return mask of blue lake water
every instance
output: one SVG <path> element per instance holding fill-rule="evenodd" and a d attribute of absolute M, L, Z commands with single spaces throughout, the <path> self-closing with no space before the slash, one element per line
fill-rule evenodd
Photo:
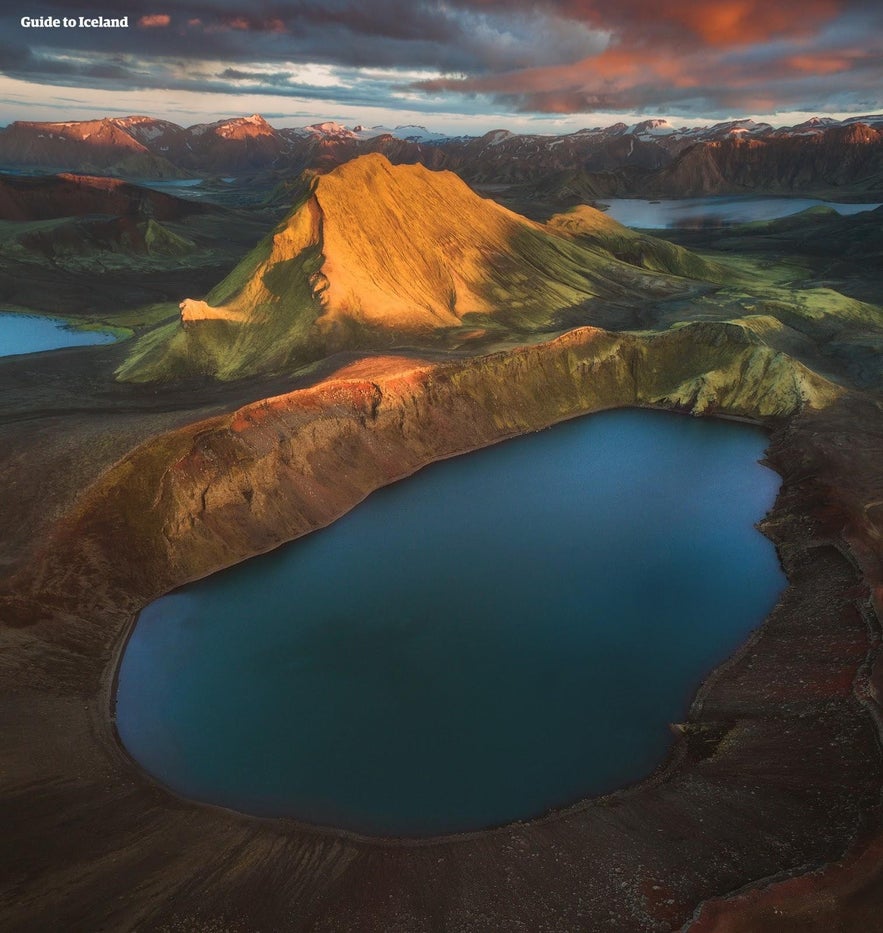
<path fill-rule="evenodd" d="M 822 205 L 833 208 L 842 215 L 850 215 L 880 207 L 879 203 L 864 203 L 860 204 L 831 202 L 808 198 L 764 197 L 759 196 L 717 196 L 653 201 L 641 199 L 604 199 L 602 203 L 607 206 L 607 213 L 617 221 L 627 226 L 646 229 L 663 229 L 677 227 L 700 227 L 771 220 L 794 214 L 812 207 Z"/>
<path fill-rule="evenodd" d="M 700 680 L 739 646 L 770 610 L 786 583 L 772 544 L 753 527 L 775 500 L 779 477 L 758 463 L 766 435 L 749 425 L 629 409 L 598 414 L 441 463 L 374 494 L 331 527 L 155 601 L 142 612 L 120 663 L 116 712 L 119 735 L 132 756 L 160 781 L 185 796 L 260 815 L 282 815 L 371 834 L 423 836 L 471 830 L 521 819 L 640 780 L 662 761 L 673 738 L 668 724 L 682 720 Z"/>
<path fill-rule="evenodd" d="M 75 346 L 103 344 L 113 342 L 117 339 L 113 334 L 95 331 L 81 331 L 71 328 L 65 321 L 49 317 L 8 313 L 0 313 L 0 357 Z"/>

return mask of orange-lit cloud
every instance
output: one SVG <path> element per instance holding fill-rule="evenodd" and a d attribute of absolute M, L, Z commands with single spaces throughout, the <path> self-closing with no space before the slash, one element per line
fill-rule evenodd
<path fill-rule="evenodd" d="M 861 5 L 847 0 L 689 0 L 620 0 L 616 4 L 592 0 L 547 0 L 558 13 L 610 31 L 609 45 L 602 52 L 559 65 L 418 81 L 416 86 L 434 95 L 455 92 L 486 95 L 524 112 L 562 113 L 606 109 L 638 110 L 663 106 L 670 108 L 706 106 L 747 111 L 762 101 L 774 106 L 777 97 L 791 105 L 803 95 L 819 98 L 825 76 L 858 74 L 855 86 L 865 88 L 881 75 L 881 51 L 837 47 L 826 32 L 849 6 Z M 483 9 L 509 7 L 501 0 L 459 0 L 466 5 L 480 4 Z"/>
<path fill-rule="evenodd" d="M 828 75 L 846 71 L 853 67 L 857 61 L 864 57 L 861 53 L 849 53 L 845 52 L 838 54 L 810 54 L 789 56 L 784 63 L 788 68 L 796 72 L 817 75 Z"/>
<path fill-rule="evenodd" d="M 467 8 L 510 10 L 532 6 L 545 7 L 566 18 L 609 30 L 627 44 L 646 45 L 658 40 L 685 44 L 692 39 L 717 47 L 735 46 L 771 40 L 777 38 L 811 34 L 850 5 L 850 0 L 574 0 L 548 0 L 544 3 L 532 3 L 507 0 L 454 0 L 457 5 Z"/>
<path fill-rule="evenodd" d="M 284 21 L 278 17 L 271 17 L 267 18 L 238 15 L 236 16 L 226 16 L 221 19 L 226 27 L 234 30 L 276 33 L 284 33 L 286 29 Z"/>
<path fill-rule="evenodd" d="M 678 2 L 663 2 L 658 5 L 658 13 L 654 14 L 649 3 L 632 4 L 640 9 L 635 11 L 648 19 L 680 25 L 710 46 L 719 47 L 738 46 L 765 41 L 779 37 L 811 34 L 820 24 L 834 18 L 841 4 L 835 0 L 738 0 L 711 0 L 702 3 L 689 0 Z"/>
<path fill-rule="evenodd" d="M 159 28 L 169 26 L 171 19 L 168 14 L 149 14 L 140 17 L 137 22 L 140 27 L 147 28 Z"/>

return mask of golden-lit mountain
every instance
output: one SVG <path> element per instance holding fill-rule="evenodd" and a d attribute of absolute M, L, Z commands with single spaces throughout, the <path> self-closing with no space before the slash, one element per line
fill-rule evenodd
<path fill-rule="evenodd" d="M 685 282 L 660 273 L 693 274 L 662 262 L 623 262 L 605 240 L 604 230 L 620 245 L 624 229 L 588 207 L 581 210 L 595 216 L 597 234 L 588 238 L 586 218 L 569 224 L 560 217 L 542 226 L 477 195 L 454 173 L 430 171 L 419 165 L 392 166 L 385 157 L 372 153 L 312 179 L 303 197 L 273 234 L 260 243 L 205 299 L 192 298 L 182 301 L 180 320 L 142 338 L 119 373 L 126 379 L 166 378 L 198 372 L 229 378 L 298 365 L 344 349 L 442 345 L 555 330 L 562 314 L 589 313 L 597 303 L 636 304 L 683 291 Z"/>

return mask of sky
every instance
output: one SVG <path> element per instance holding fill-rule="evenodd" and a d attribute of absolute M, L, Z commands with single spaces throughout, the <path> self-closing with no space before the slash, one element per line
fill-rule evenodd
<path fill-rule="evenodd" d="M 514 131 L 553 133 L 661 116 L 680 126 L 748 116 L 785 126 L 815 115 L 848 116 L 883 111 L 883 4 L 878 0 L 457 0 L 299 0 L 292 2 L 225 0 L 84 0 L 47 0 L 38 4 L 5 2 L 0 12 L 0 124 L 17 119 L 66 120 L 144 113 L 185 125 L 258 112 L 276 126 L 298 126 L 323 120 L 363 125 L 417 123 L 445 133 L 479 133 L 502 126 Z M 128 13 L 129 28 L 81 28 L 78 17 L 117 17 Z M 23 27 L 21 17 L 72 17 L 74 27 Z"/>

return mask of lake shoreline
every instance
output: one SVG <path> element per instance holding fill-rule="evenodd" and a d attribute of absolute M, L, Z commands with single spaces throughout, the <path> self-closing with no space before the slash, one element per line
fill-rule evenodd
<path fill-rule="evenodd" d="M 523 824 L 415 845 L 385 845 L 184 803 L 139 775 L 114 741 L 106 701 L 122 640 L 158 566 L 156 551 L 116 543 L 132 539 L 133 527 L 114 517 L 113 490 L 124 474 L 157 492 L 149 472 L 171 462 L 184 486 L 168 488 L 161 502 L 187 512 L 189 476 L 204 483 L 212 456 L 229 459 L 228 445 L 245 432 L 258 452 L 279 423 L 314 435 L 314 455 L 332 464 L 335 444 L 381 459 L 366 479 L 395 480 L 387 466 L 402 459 L 380 441 L 381 429 L 409 437 L 426 458 L 440 459 L 432 417 L 463 426 L 465 398 L 473 414 L 468 433 L 494 430 L 497 438 L 540 428 L 487 421 L 486 398 L 535 397 L 532 381 L 544 370 L 552 400 L 528 410 L 551 423 L 575 403 L 566 382 L 587 360 L 596 394 L 631 387 L 628 341 L 593 335 L 584 352 L 579 335 L 458 369 L 410 363 L 384 371 L 376 359 L 299 397 L 296 405 L 318 406 L 319 420 L 305 422 L 279 399 L 247 406 L 231 419 L 177 430 L 140 463 L 129 456 L 50 529 L 27 572 L 4 602 L 2 709 L 11 725 L 3 784 L 16 805 L 9 829 L 6 872 L 29 895 L 18 898 L 10 929 L 34 929 L 51 916 L 70 929 L 166 927 L 190 917 L 228 923 L 248 902 L 255 930 L 296 907 L 300 919 L 289 929 L 309 929 L 322 918 L 336 929 L 379 930 L 398 924 L 418 928 L 430 911 L 477 930 L 490 909 L 502 925 L 532 919 L 565 931 L 617 912 L 624 931 L 685 922 L 701 902 L 782 872 L 784 845 L 790 871 L 840 858 L 864 827 L 871 827 L 880 784 L 879 736 L 852 687 L 857 671 L 867 704 L 883 684 L 868 664 L 879 649 L 855 603 L 867 604 L 869 587 L 883 587 L 871 527 L 862 525 L 857 505 L 875 499 L 874 444 L 881 431 L 879 410 L 848 393 L 818 412 L 760 417 L 775 430 L 768 460 L 784 478 L 780 497 L 763 529 L 776 543 L 791 584 L 756 641 L 745 646 L 703 684 L 670 768 L 633 788 Z M 272 549 L 289 535 L 291 519 L 243 523 L 232 487 L 201 520 L 226 529 L 240 552 Z M 166 535 L 170 549 L 162 560 L 180 583 L 212 571 L 208 564 L 231 559 L 231 549 L 201 551 L 199 569 Z M 282 882 L 255 907 L 254 884 L 269 864 Z M 360 489 L 329 498 L 328 521 L 355 505 Z M 287 484 L 268 460 L 254 476 L 280 492 Z M 610 869 L 616 865 L 645 866 L 622 877 L 625 887 L 610 887 Z M 384 386 L 377 418 L 371 420 L 373 384 Z M 831 610 L 836 604 L 843 632 L 831 643 Z M 146 883 L 151 893 L 118 901 L 114 897 Z M 755 778 L 777 762 L 784 782 Z M 303 526 L 321 527 L 316 511 L 296 518 Z M 773 819 L 780 838 L 772 847 L 764 819 Z M 812 711 L 814 729 L 807 732 L 800 711 Z M 782 670 L 794 695 L 782 701 Z M 102 878 L 100 901 L 89 893 L 96 877 Z M 144 858 L 160 851 L 176 853 L 155 863 Z M 591 856 L 600 845 L 607 854 L 602 866 Z M 851 441 L 846 456 L 838 439 L 845 430 Z M 779 720 L 794 734 L 787 739 L 773 726 Z M 165 528 L 184 534 L 187 522 Z M 134 540 L 154 531 L 149 521 Z M 111 550 L 94 550 L 103 538 Z"/>
<path fill-rule="evenodd" d="M 72 318 L 64 315 L 53 315 L 27 310 L 14 310 L 5 307 L 0 312 L 0 357 L 28 355 L 56 350 L 83 346 L 104 345 L 116 342 L 133 334 L 130 330 Z M 33 322 L 29 332 L 20 325 L 25 322 Z M 16 323 L 20 324 L 16 331 Z"/>
<path fill-rule="evenodd" d="M 669 723 L 682 720 L 699 682 L 742 641 L 775 602 L 786 582 L 772 546 L 755 528 L 773 502 L 780 478 L 759 463 L 769 435 L 758 427 L 632 407 L 572 420 L 434 465 L 372 494 L 338 526 L 161 598 L 142 613 L 117 677 L 117 727 L 126 748 L 157 780 L 180 795 L 261 816 L 274 816 L 378 837 L 459 835 L 537 817 L 639 782 L 665 758 L 673 738 Z M 544 761 L 531 777 L 509 784 L 521 762 Z M 239 699 L 220 724 L 216 713 L 232 689 Z M 342 759 L 360 772 L 360 790 L 340 770 Z M 668 629 L 680 648 L 661 666 Z M 292 683 L 289 666 L 269 658 L 304 658 Z M 306 723 L 275 711 L 303 708 Z M 371 569 L 359 556 L 372 540 Z M 184 683 L 201 682 L 199 703 Z M 258 611 L 262 625 L 239 625 Z M 434 739 L 423 744 L 425 725 L 431 721 Z M 405 696 L 400 691 L 400 671 L 408 671 Z M 656 592 L 653 604 L 631 593 Z M 333 748 L 320 738 L 340 731 Z M 358 662 L 345 648 L 359 643 Z M 432 581 L 458 581 L 453 591 Z M 327 812 L 309 803 L 329 799 Z M 609 695 L 623 701 L 608 708 Z"/>
<path fill-rule="evenodd" d="M 881 206 L 880 201 L 826 199 L 792 195 L 724 194 L 702 197 L 648 199 L 633 197 L 599 199 L 597 206 L 616 221 L 635 230 L 674 233 L 711 227 L 738 229 L 741 225 L 764 224 L 791 220 L 803 214 L 810 216 L 820 209 L 844 217 L 875 210 Z M 798 207 L 789 207 L 784 213 L 781 208 L 783 202 L 799 203 Z"/>

